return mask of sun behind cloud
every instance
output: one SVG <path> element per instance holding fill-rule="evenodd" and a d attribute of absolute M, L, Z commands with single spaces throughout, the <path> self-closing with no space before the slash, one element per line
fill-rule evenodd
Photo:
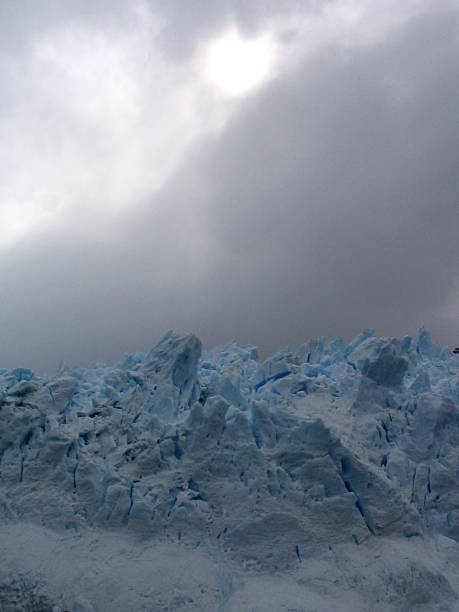
<path fill-rule="evenodd" d="M 267 34 L 254 39 L 243 39 L 237 30 L 233 29 L 210 44 L 206 53 L 206 76 L 225 94 L 231 96 L 238 96 L 246 93 L 266 80 L 272 70 L 274 59 L 275 44 L 271 36 Z"/>

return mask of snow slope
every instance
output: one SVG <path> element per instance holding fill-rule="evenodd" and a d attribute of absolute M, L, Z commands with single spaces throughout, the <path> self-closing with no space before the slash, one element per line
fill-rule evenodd
<path fill-rule="evenodd" d="M 459 357 L 434 344 L 423 329 L 415 340 L 379 338 L 367 329 L 351 343 L 314 341 L 300 346 L 295 353 L 286 349 L 260 364 L 256 349 L 232 344 L 203 353 L 198 338 L 170 333 L 149 353 L 127 356 L 113 367 L 98 363 L 88 368 L 62 368 L 53 378 L 40 378 L 26 369 L 0 370 L 0 610 L 184 610 L 458 610 L 459 580 Z"/>

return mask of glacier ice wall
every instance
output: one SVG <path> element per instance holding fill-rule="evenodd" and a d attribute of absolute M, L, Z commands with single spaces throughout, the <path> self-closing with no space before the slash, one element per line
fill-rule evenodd
<path fill-rule="evenodd" d="M 293 352 L 286 348 L 260 364 L 256 348 L 231 344 L 202 353 L 201 342 L 194 336 L 179 337 L 170 331 L 150 353 L 127 356 L 114 366 L 95 364 L 87 368 L 61 368 L 54 377 L 40 378 L 28 369 L 0 370 L 0 519 L 35 523 L 57 531 L 78 531 L 86 527 L 125 531 L 139 537 L 179 541 L 186 545 L 212 547 L 252 568 L 269 571 L 287 569 L 329 546 L 387 535 L 409 538 L 437 532 L 459 542 L 459 475 L 458 356 L 434 344 L 423 329 L 415 340 L 382 338 L 367 330 L 348 345 L 339 340 L 327 344 L 322 340 L 308 342 Z"/>

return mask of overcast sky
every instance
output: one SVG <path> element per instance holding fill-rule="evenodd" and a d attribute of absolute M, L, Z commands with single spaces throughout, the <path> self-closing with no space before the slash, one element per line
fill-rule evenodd
<path fill-rule="evenodd" d="M 26 366 L 51 373 L 61 359 L 72 365 L 102 359 L 112 362 L 124 353 L 150 349 L 169 328 L 197 333 L 207 347 L 234 339 L 259 346 L 263 355 L 289 343 L 292 348 L 306 339 L 319 336 L 350 338 L 367 326 L 384 335 L 412 335 L 425 325 L 437 341 L 450 346 L 459 344 L 459 0 L 263 0 L 95 0 L 1 0 L 0 9 L 0 367 Z"/>

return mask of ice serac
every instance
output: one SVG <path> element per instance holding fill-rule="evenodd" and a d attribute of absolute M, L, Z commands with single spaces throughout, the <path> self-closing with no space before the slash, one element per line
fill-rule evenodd
<path fill-rule="evenodd" d="M 293 352 L 286 349 L 259 363 L 257 349 L 230 344 L 202 353 L 201 343 L 193 335 L 182 337 L 170 332 L 149 353 L 126 356 L 114 366 L 95 364 L 87 368 L 61 368 L 54 377 L 40 378 L 27 369 L 0 370 L 0 518 L 2 522 L 40 525 L 59 534 L 83 534 L 90 528 L 104 534 L 119 533 L 148 542 L 177 542 L 188 549 L 203 549 L 256 573 L 291 572 L 339 546 L 363 547 L 379 541 L 427 542 L 433 537 L 444 537 L 459 543 L 459 470 L 458 355 L 433 343 L 425 329 L 414 339 L 380 338 L 367 329 L 347 346 L 341 339 L 327 344 L 323 339 L 306 343 Z M 446 577 L 439 573 L 445 595 L 434 594 L 445 610 L 456 595 Z M 416 568 L 413 575 L 425 576 L 426 568 Z"/>

